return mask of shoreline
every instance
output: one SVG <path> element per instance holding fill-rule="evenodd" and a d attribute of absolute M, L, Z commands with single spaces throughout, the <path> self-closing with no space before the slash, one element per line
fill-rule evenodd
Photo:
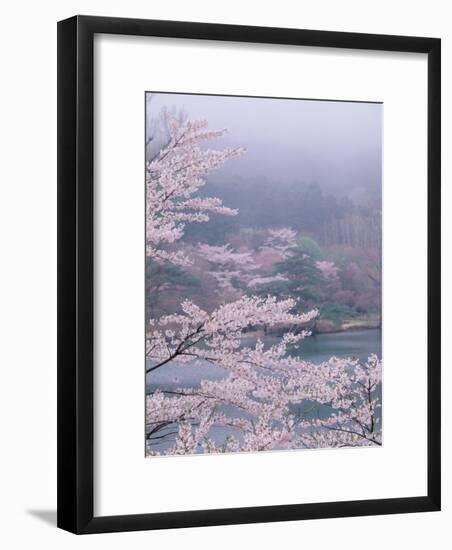
<path fill-rule="evenodd" d="M 356 332 L 362 330 L 372 330 L 381 329 L 381 323 L 379 319 L 346 320 L 345 321 L 337 322 L 331 320 L 324 319 L 317 321 L 311 326 L 304 327 L 312 332 L 312 336 L 324 334 L 328 334 Z M 289 327 L 284 327 L 277 330 L 267 330 L 261 329 L 244 332 L 244 336 L 253 337 L 263 337 L 267 336 L 274 337 L 280 336 L 285 332 L 291 328 Z"/>
<path fill-rule="evenodd" d="M 311 332 L 314 334 L 323 334 L 336 333 L 351 332 L 359 330 L 370 330 L 381 329 L 381 319 L 368 319 L 345 320 L 337 322 L 326 319 L 322 319 L 315 322 Z"/>

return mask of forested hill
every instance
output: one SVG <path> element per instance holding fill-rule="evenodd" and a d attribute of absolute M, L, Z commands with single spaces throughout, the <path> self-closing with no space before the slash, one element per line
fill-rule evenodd
<path fill-rule="evenodd" d="M 224 244 L 232 233 L 247 228 L 263 229 L 270 226 L 286 225 L 326 246 L 338 244 L 354 247 L 364 247 L 379 248 L 381 244 L 381 196 L 377 190 L 371 190 L 367 187 L 357 187 L 348 194 L 340 196 L 324 191 L 318 183 L 283 182 L 274 182 L 264 178 L 245 179 L 237 176 L 221 177 L 213 175 L 200 194 L 220 197 L 229 207 L 238 209 L 238 215 L 233 217 L 214 216 L 208 224 L 194 224 L 187 228 L 186 239 L 214 244 Z"/>

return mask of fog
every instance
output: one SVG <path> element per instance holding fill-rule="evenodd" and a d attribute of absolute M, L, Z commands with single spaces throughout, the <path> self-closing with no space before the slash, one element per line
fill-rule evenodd
<path fill-rule="evenodd" d="M 224 146 L 245 147 L 248 154 L 228 162 L 222 170 L 222 174 L 245 178 L 266 179 L 277 182 L 316 182 L 325 190 L 339 195 L 348 194 L 357 188 L 370 190 L 380 195 L 381 179 L 382 117 L 383 104 L 292 99 L 281 100 L 262 98 L 154 93 L 147 96 L 148 117 L 154 118 L 165 108 L 185 113 L 188 119 L 207 119 L 212 130 L 227 129 L 227 134 L 208 145 L 214 148 L 220 148 Z"/>

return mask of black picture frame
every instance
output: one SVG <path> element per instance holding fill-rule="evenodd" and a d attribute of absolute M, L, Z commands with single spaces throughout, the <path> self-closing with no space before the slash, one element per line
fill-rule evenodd
<path fill-rule="evenodd" d="M 58 521 L 58 527 L 79 534 L 310 519 L 433 511 L 440 510 L 441 493 L 440 402 L 440 161 L 440 75 L 441 39 L 321 31 L 101 17 L 76 16 L 58 23 Z M 95 33 L 211 40 L 401 52 L 420 52 L 428 55 L 428 357 L 427 365 L 428 399 L 428 492 L 417 497 L 285 505 L 99 517 L 95 517 L 93 511 L 93 269 L 93 41 Z"/>

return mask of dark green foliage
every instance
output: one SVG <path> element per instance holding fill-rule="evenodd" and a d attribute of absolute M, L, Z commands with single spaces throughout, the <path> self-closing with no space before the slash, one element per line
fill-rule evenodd
<path fill-rule="evenodd" d="M 306 254 L 315 260 L 319 260 L 323 259 L 323 254 L 321 249 L 318 243 L 314 239 L 307 237 L 301 237 L 299 240 L 298 249 L 300 252 Z"/>
<path fill-rule="evenodd" d="M 327 303 L 320 306 L 319 311 L 319 317 L 322 319 L 327 319 L 335 321 L 339 320 L 350 319 L 354 318 L 358 316 L 358 312 L 354 309 L 349 306 L 343 304 L 331 303 Z"/>
<path fill-rule="evenodd" d="M 318 303 L 322 298 L 325 282 L 321 272 L 316 266 L 314 258 L 305 252 L 306 246 L 299 246 L 292 251 L 292 255 L 284 260 L 276 263 L 274 266 L 274 274 L 280 274 L 287 278 L 287 281 L 275 281 L 261 286 L 258 290 L 259 295 L 275 295 L 281 297 L 291 297 L 298 298 L 300 302 L 297 309 L 301 311 Z M 314 240 L 306 239 L 309 245 L 316 244 Z"/>
<path fill-rule="evenodd" d="M 166 264 L 160 268 L 158 272 L 156 270 L 155 275 L 157 279 L 159 277 L 164 279 L 167 283 L 173 285 L 188 286 L 192 287 L 199 286 L 199 280 L 192 274 L 185 271 L 179 267 L 175 265 L 171 264 Z"/>
<path fill-rule="evenodd" d="M 287 284 L 288 295 L 299 298 L 304 306 L 309 305 L 313 305 L 321 300 L 324 287 L 324 279 L 320 270 L 316 267 L 314 258 L 305 252 L 305 248 L 299 245 L 293 252 L 291 256 L 282 261 L 275 264 L 274 268 L 276 273 L 279 273 L 288 278 Z"/>

